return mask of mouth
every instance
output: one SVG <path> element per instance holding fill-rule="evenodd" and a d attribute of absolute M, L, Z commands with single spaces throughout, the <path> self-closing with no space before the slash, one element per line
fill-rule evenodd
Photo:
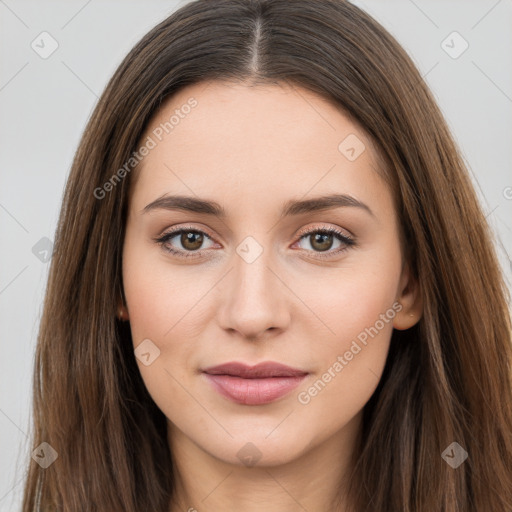
<path fill-rule="evenodd" d="M 226 398 L 236 403 L 247 405 L 261 405 L 273 402 L 287 394 L 299 385 L 307 377 L 308 372 L 273 362 L 264 362 L 254 366 L 250 366 L 237 362 L 231 362 L 202 370 L 205 376 L 216 391 Z"/>

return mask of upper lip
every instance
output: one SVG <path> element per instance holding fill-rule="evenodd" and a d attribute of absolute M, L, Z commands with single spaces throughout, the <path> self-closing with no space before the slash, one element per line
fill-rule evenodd
<path fill-rule="evenodd" d="M 308 372 L 275 362 L 267 361 L 258 364 L 254 366 L 250 366 L 240 362 L 230 362 L 215 366 L 209 367 L 203 370 L 206 373 L 213 375 L 229 375 L 244 378 L 258 378 L 281 377 L 294 377 L 306 375 Z"/>

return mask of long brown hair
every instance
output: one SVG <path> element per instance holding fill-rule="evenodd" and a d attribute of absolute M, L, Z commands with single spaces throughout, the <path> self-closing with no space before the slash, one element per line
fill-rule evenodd
<path fill-rule="evenodd" d="M 410 264 L 420 286 L 424 307 L 422 320 L 410 330 L 393 332 L 389 354 L 380 383 L 364 409 L 363 431 L 354 458 L 355 469 L 350 478 L 350 495 L 355 511 L 448 512 L 510 512 L 512 505 L 512 353 L 509 297 L 486 222 L 460 153 L 425 82 L 405 51 L 382 26 L 360 9 L 343 0 L 195 0 L 179 9 L 149 32 L 125 58 L 106 87 L 88 123 L 75 156 L 66 188 L 56 235 L 36 353 L 33 395 L 33 449 L 45 441 L 59 453 L 55 462 L 45 469 L 30 458 L 22 511 L 167 511 L 173 490 L 172 456 L 167 445 L 166 419 L 147 392 L 136 364 L 129 327 L 116 320 L 117 305 L 122 294 L 121 259 L 129 187 L 133 176 L 129 171 L 111 187 L 103 186 L 131 157 L 150 119 L 164 99 L 185 86 L 205 80 L 231 80 L 250 84 L 284 82 L 311 90 L 342 108 L 368 132 L 386 161 Z M 467 460 L 454 469 L 441 454 L 455 441 L 469 454 Z"/>

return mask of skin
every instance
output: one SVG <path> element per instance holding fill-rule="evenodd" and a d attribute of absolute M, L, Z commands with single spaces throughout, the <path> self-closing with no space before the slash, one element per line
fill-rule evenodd
<path fill-rule="evenodd" d="M 146 338 L 161 351 L 149 366 L 136 359 L 147 390 L 168 419 L 168 438 L 177 477 L 177 496 L 169 511 L 240 511 L 294 512 L 301 510 L 332 510 L 337 487 L 351 471 L 350 458 L 361 429 L 362 411 L 380 381 L 393 328 L 408 329 L 420 319 L 422 307 L 419 291 L 402 257 L 397 216 L 390 188 L 377 169 L 383 165 L 368 135 L 336 107 L 308 90 L 286 84 L 257 86 L 214 81 L 188 86 L 164 102 L 149 124 L 142 140 L 193 96 L 199 104 L 148 154 L 134 172 L 123 251 L 124 319 L 129 320 L 135 349 Z M 236 360 L 252 365 L 262 361 L 275 361 L 310 372 L 298 388 L 270 404 L 253 406 L 233 403 L 216 392 L 201 372 L 201 368 Z M 306 404 L 298 400 L 352 345 L 353 341 L 398 302 L 402 307 L 355 356 Z M 363 208 L 347 206 L 280 218 L 281 205 L 290 200 L 306 199 L 335 193 L 348 194 L 369 206 L 373 215 Z M 226 209 L 226 219 L 202 213 L 160 209 L 143 212 L 145 206 L 166 194 L 179 194 L 214 200 Z M 154 239 L 177 227 L 206 232 L 200 249 L 202 255 L 185 259 L 171 254 Z M 332 237 L 332 246 L 323 252 L 312 235 L 301 238 L 302 231 L 334 227 L 357 241 L 350 247 Z M 363 142 L 366 149 L 352 162 L 337 147 L 351 133 Z M 264 251 L 250 264 L 237 253 L 237 247 L 250 235 Z M 236 455 L 249 442 L 256 446 L 244 448 L 260 460 L 251 468 Z M 166 243 L 176 250 L 193 252 L 194 244 L 181 244 L 179 234 Z M 342 495 L 340 510 L 349 510 Z"/>

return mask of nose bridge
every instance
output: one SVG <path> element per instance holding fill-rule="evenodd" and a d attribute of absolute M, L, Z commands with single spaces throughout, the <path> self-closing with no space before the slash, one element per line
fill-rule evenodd
<path fill-rule="evenodd" d="M 269 299 L 267 291 L 272 287 L 269 282 L 271 274 L 275 278 L 269 269 L 273 258 L 268 249 L 263 250 L 260 254 L 254 257 L 254 248 L 250 248 L 242 255 L 238 254 L 244 250 L 239 247 L 237 250 L 237 257 L 234 258 L 235 271 L 233 277 L 235 290 L 238 290 L 239 294 L 251 300 L 259 301 L 263 297 Z"/>
<path fill-rule="evenodd" d="M 282 328 L 287 320 L 285 288 L 275 274 L 274 270 L 276 259 L 270 248 L 260 243 L 252 236 L 247 236 L 236 248 L 236 252 L 233 256 L 233 269 L 224 289 L 223 311 L 221 315 L 223 327 L 236 330 L 245 337 L 257 337 L 266 330 L 272 328 Z"/>

